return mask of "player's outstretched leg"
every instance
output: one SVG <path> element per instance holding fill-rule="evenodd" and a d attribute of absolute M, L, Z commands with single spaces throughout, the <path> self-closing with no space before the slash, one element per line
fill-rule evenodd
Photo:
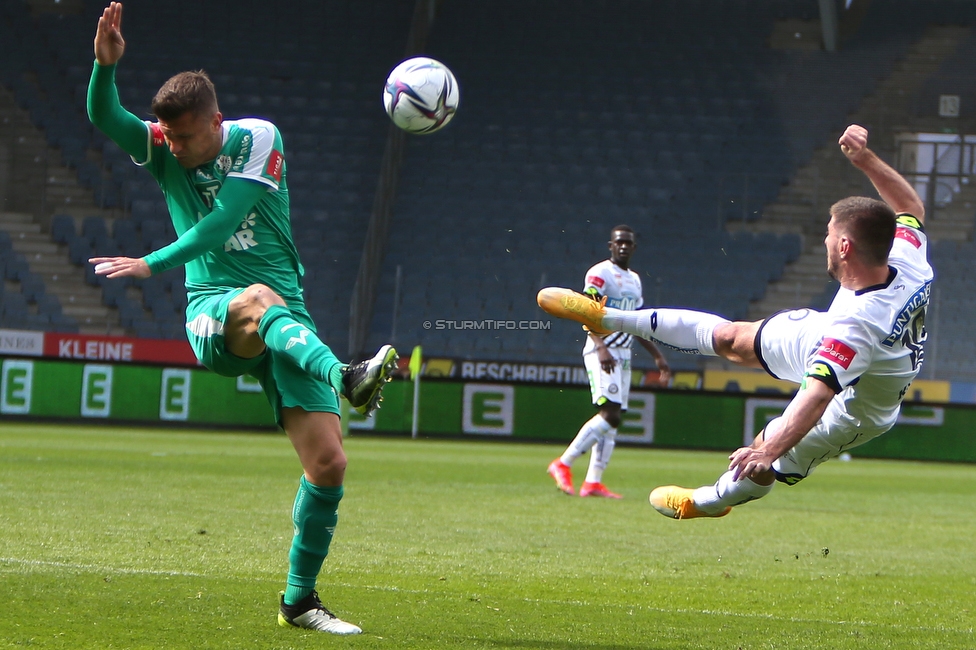
<path fill-rule="evenodd" d="M 692 310 L 667 308 L 646 308 L 639 310 L 622 310 L 606 307 L 603 302 L 597 302 L 583 295 L 565 288 L 544 288 L 537 294 L 537 302 L 543 310 L 552 315 L 582 323 L 587 329 L 601 336 L 614 331 L 625 332 L 663 345 L 671 349 L 686 353 L 720 357 L 714 346 L 714 335 L 716 328 L 731 323 L 726 319 L 711 313 Z M 741 362 L 737 357 L 726 357 L 733 361 Z M 751 339 L 747 342 L 752 345 Z"/>
<path fill-rule="evenodd" d="M 296 627 L 316 630 L 338 635 L 348 635 L 359 634 L 363 631 L 356 625 L 343 621 L 337 617 L 322 604 L 316 591 L 312 590 L 306 597 L 292 605 L 285 604 L 283 591 L 279 593 L 279 605 L 278 624 L 283 627 Z"/>
<path fill-rule="evenodd" d="M 351 364 L 343 369 L 342 384 L 343 388 L 342 394 L 356 411 L 363 415 L 368 415 L 380 405 L 382 388 L 390 381 L 397 366 L 398 356 L 396 351 L 391 345 L 383 345 L 372 358 L 355 364 Z"/>
<path fill-rule="evenodd" d="M 695 490 L 672 485 L 655 488 L 649 495 L 649 502 L 661 514 L 674 519 L 688 519 L 702 517 L 723 517 L 731 511 L 731 507 L 726 507 L 714 513 L 706 512 L 697 507 L 692 497 Z"/>
<path fill-rule="evenodd" d="M 549 314 L 557 317 L 576 321 L 582 324 L 595 334 L 602 336 L 608 334 L 612 331 L 603 327 L 602 322 L 603 318 L 606 314 L 605 304 L 606 300 L 596 301 L 584 295 L 568 289 L 549 287 L 538 291 L 537 300 L 540 307 Z"/>
<path fill-rule="evenodd" d="M 662 486 L 653 490 L 649 496 L 650 504 L 663 515 L 676 519 L 687 519 L 701 517 L 720 517 L 729 513 L 732 507 L 762 498 L 772 490 L 773 486 L 771 479 L 769 484 L 758 483 L 749 478 L 736 479 L 733 471 L 726 471 L 714 484 L 692 489 L 675 486 Z"/>

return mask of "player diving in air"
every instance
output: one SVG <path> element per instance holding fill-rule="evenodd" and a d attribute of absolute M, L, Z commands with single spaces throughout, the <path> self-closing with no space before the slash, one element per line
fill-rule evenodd
<path fill-rule="evenodd" d="M 731 453 L 728 468 L 714 484 L 692 489 L 664 485 L 650 492 L 650 503 L 664 515 L 678 519 L 725 516 L 733 507 L 768 495 L 776 481 L 792 485 L 807 477 L 819 464 L 888 431 L 896 422 L 903 397 L 920 369 L 926 337 L 924 322 L 933 276 L 927 257 L 923 202 L 911 185 L 867 147 L 868 133 L 862 126 L 850 125 L 839 140 L 842 153 L 870 179 L 883 201 L 858 196 L 844 199 L 832 205 L 825 240 L 828 273 L 840 282 L 840 288 L 826 313 L 805 309 L 781 312 L 758 322 L 732 322 L 713 314 L 689 310 L 652 308 L 638 311 L 614 310 L 566 289 L 548 288 L 539 292 L 538 302 L 547 313 L 581 322 L 595 332 L 621 331 L 647 338 L 674 350 L 723 358 L 747 367 L 762 368 L 774 377 L 798 383 L 800 388 L 781 416 L 771 421 L 750 445 Z"/>

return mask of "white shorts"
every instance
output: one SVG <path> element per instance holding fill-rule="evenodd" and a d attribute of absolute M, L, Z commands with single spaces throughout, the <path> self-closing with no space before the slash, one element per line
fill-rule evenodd
<path fill-rule="evenodd" d="M 627 410 L 628 406 L 631 372 L 631 348 L 608 348 L 617 363 L 611 373 L 604 372 L 600 364 L 596 349 L 583 355 L 583 360 L 589 379 L 593 404 L 599 406 L 608 401 L 620 404 L 623 411 Z"/>
<path fill-rule="evenodd" d="M 835 397 L 822 417 L 806 435 L 792 448 L 773 463 L 772 467 L 779 481 L 792 485 L 807 477 L 819 464 L 869 440 L 883 432 L 870 431 L 859 426 L 856 419 L 844 411 L 842 399 Z M 771 431 L 775 431 L 781 418 L 775 418 L 765 427 Z"/>
<path fill-rule="evenodd" d="M 873 438 L 887 430 L 863 424 L 847 412 L 845 405 L 850 387 L 834 397 L 821 418 L 800 442 L 772 464 L 778 480 L 792 485 L 805 477 L 819 464 Z M 808 309 L 778 312 L 763 322 L 757 334 L 755 349 L 760 362 L 769 374 L 777 378 L 797 383 L 801 382 L 812 358 L 821 343 L 826 314 Z M 775 418 L 765 427 L 771 432 L 775 431 L 781 418 Z"/>
<path fill-rule="evenodd" d="M 799 309 L 779 312 L 764 321 L 757 332 L 755 347 L 756 354 L 764 369 L 775 378 L 798 383 L 802 381 L 810 360 L 822 341 L 822 334 L 826 321 L 826 314 L 809 309 Z"/>

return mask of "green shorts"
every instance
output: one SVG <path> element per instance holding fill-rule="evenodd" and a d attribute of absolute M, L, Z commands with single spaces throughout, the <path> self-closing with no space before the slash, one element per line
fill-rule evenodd
<path fill-rule="evenodd" d="M 205 367 L 222 376 L 233 377 L 248 375 L 259 381 L 272 408 L 276 422 L 282 426 L 281 409 L 287 407 L 299 407 L 308 412 L 326 412 L 339 414 L 338 397 L 332 387 L 308 374 L 286 355 L 268 349 L 256 358 L 246 359 L 232 354 L 225 346 L 224 329 L 230 301 L 244 290 L 236 289 L 220 295 L 206 295 L 192 298 L 186 309 L 186 331 L 189 342 L 196 356 Z M 311 318 L 302 310 L 292 310 L 293 317 L 315 333 L 315 328 Z"/>

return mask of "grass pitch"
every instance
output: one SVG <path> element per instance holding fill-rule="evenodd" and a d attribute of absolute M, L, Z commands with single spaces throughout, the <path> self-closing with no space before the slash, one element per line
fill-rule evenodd
<path fill-rule="evenodd" d="M 795 488 L 778 486 L 770 496 L 718 520 L 670 521 L 646 505 L 648 489 L 663 482 L 696 485 L 712 481 L 725 466 L 725 454 L 617 449 L 605 481 L 626 497 L 621 501 L 570 498 L 556 491 L 544 468 L 562 450 L 559 446 L 352 437 L 346 441 L 350 461 L 337 534 L 318 587 L 327 606 L 365 629 L 363 636 L 342 638 L 276 626 L 276 594 L 283 586 L 291 531 L 290 510 L 301 469 L 284 435 L 2 424 L 0 430 L 0 648 L 474 648 L 546 650 L 710 649 L 976 648 L 976 466 L 885 461 L 829 462 Z M 577 486 L 585 472 L 585 458 L 576 463 Z"/>

